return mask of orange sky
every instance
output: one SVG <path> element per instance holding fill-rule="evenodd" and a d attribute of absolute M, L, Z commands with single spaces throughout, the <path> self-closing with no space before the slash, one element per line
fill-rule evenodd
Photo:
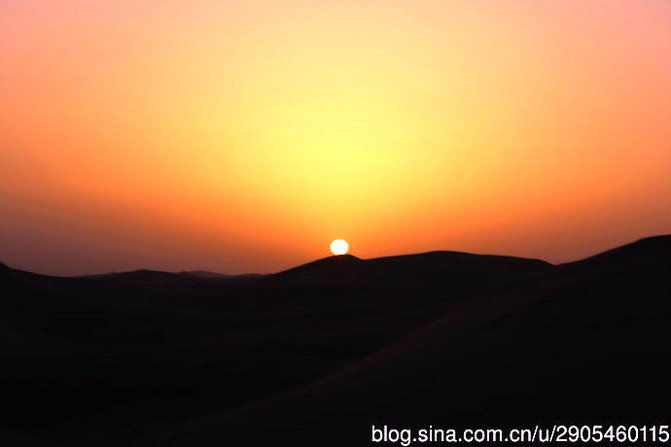
<path fill-rule="evenodd" d="M 63 0 L 58 2 L 3 0 L 0 7 L 0 260 L 14 267 L 52 274 L 76 274 L 142 268 L 171 270 L 204 269 L 230 273 L 275 271 L 326 255 L 331 240 L 342 236 L 360 258 L 441 249 L 538 257 L 555 262 L 575 259 L 641 237 L 671 231 L 671 2 L 659 0 L 474 1 L 364 0 L 283 1 Z"/>

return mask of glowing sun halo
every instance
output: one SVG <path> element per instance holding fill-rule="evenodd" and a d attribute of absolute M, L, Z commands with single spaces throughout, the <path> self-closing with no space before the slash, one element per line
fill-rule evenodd
<path fill-rule="evenodd" d="M 349 248 L 348 244 L 345 240 L 341 239 L 337 239 L 331 242 L 330 248 L 333 254 L 336 255 L 342 255 L 347 253 Z"/>

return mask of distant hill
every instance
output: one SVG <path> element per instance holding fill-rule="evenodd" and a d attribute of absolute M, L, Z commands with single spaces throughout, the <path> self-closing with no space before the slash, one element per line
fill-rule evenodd
<path fill-rule="evenodd" d="M 197 276 L 195 277 L 206 278 L 218 279 L 225 278 L 247 278 L 245 279 L 261 277 L 265 275 L 261 274 L 254 273 L 238 274 L 232 275 L 198 270 L 194 270 L 192 271 L 185 271 L 181 272 L 182 275 Z"/>
<path fill-rule="evenodd" d="M 177 273 L 141 269 L 133 271 L 119 272 L 81 276 L 77 278 L 99 281 L 114 284 L 157 286 L 172 284 L 174 285 L 179 284 L 186 285 L 203 280 L 229 281 L 238 280 L 245 280 L 265 276 L 260 274 L 251 274 L 229 275 L 205 271 L 193 270 L 195 271 L 184 271 Z"/>
<path fill-rule="evenodd" d="M 312 262 L 272 275 L 268 275 L 264 280 L 269 284 L 301 284 L 305 287 L 374 287 L 377 291 L 388 290 L 392 293 L 410 293 L 414 290 L 426 289 L 427 292 L 448 288 L 452 291 L 463 289 L 481 289 L 493 285 L 500 287 L 507 283 L 515 282 L 519 277 L 535 273 L 552 271 L 554 266 L 544 261 L 511 257 L 472 254 L 442 251 L 418 254 L 370 259 L 364 260 L 351 255 L 333 256 Z"/>
<path fill-rule="evenodd" d="M 182 271 L 181 274 L 184 275 L 190 275 L 205 278 L 224 278 L 232 276 L 230 275 L 229 275 L 218 273 L 207 271 L 198 270 L 194 270 L 192 271 Z"/>

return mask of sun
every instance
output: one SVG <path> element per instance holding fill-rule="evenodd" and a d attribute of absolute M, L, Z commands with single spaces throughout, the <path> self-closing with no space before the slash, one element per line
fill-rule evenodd
<path fill-rule="evenodd" d="M 347 253 L 349 248 L 348 244 L 345 240 L 341 239 L 337 239 L 331 242 L 330 248 L 333 254 L 336 255 L 343 255 Z"/>

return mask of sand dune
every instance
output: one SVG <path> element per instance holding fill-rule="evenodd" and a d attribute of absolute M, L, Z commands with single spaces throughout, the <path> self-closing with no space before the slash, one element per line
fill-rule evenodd
<path fill-rule="evenodd" d="M 671 236 L 646 239 L 583 261 L 557 266 L 534 260 L 444 252 L 365 260 L 349 256 L 328 258 L 273 275 L 237 279 L 147 271 L 85 278 L 53 278 L 2 268 L 4 332 L 2 390 L 12 404 L 2 414 L 4 425 L 11 431 L 66 445 L 237 445 L 368 445 L 371 423 L 421 428 L 428 425 L 485 426 L 522 425 L 543 422 L 583 423 L 587 421 L 661 424 L 671 416 L 670 298 Z"/>

